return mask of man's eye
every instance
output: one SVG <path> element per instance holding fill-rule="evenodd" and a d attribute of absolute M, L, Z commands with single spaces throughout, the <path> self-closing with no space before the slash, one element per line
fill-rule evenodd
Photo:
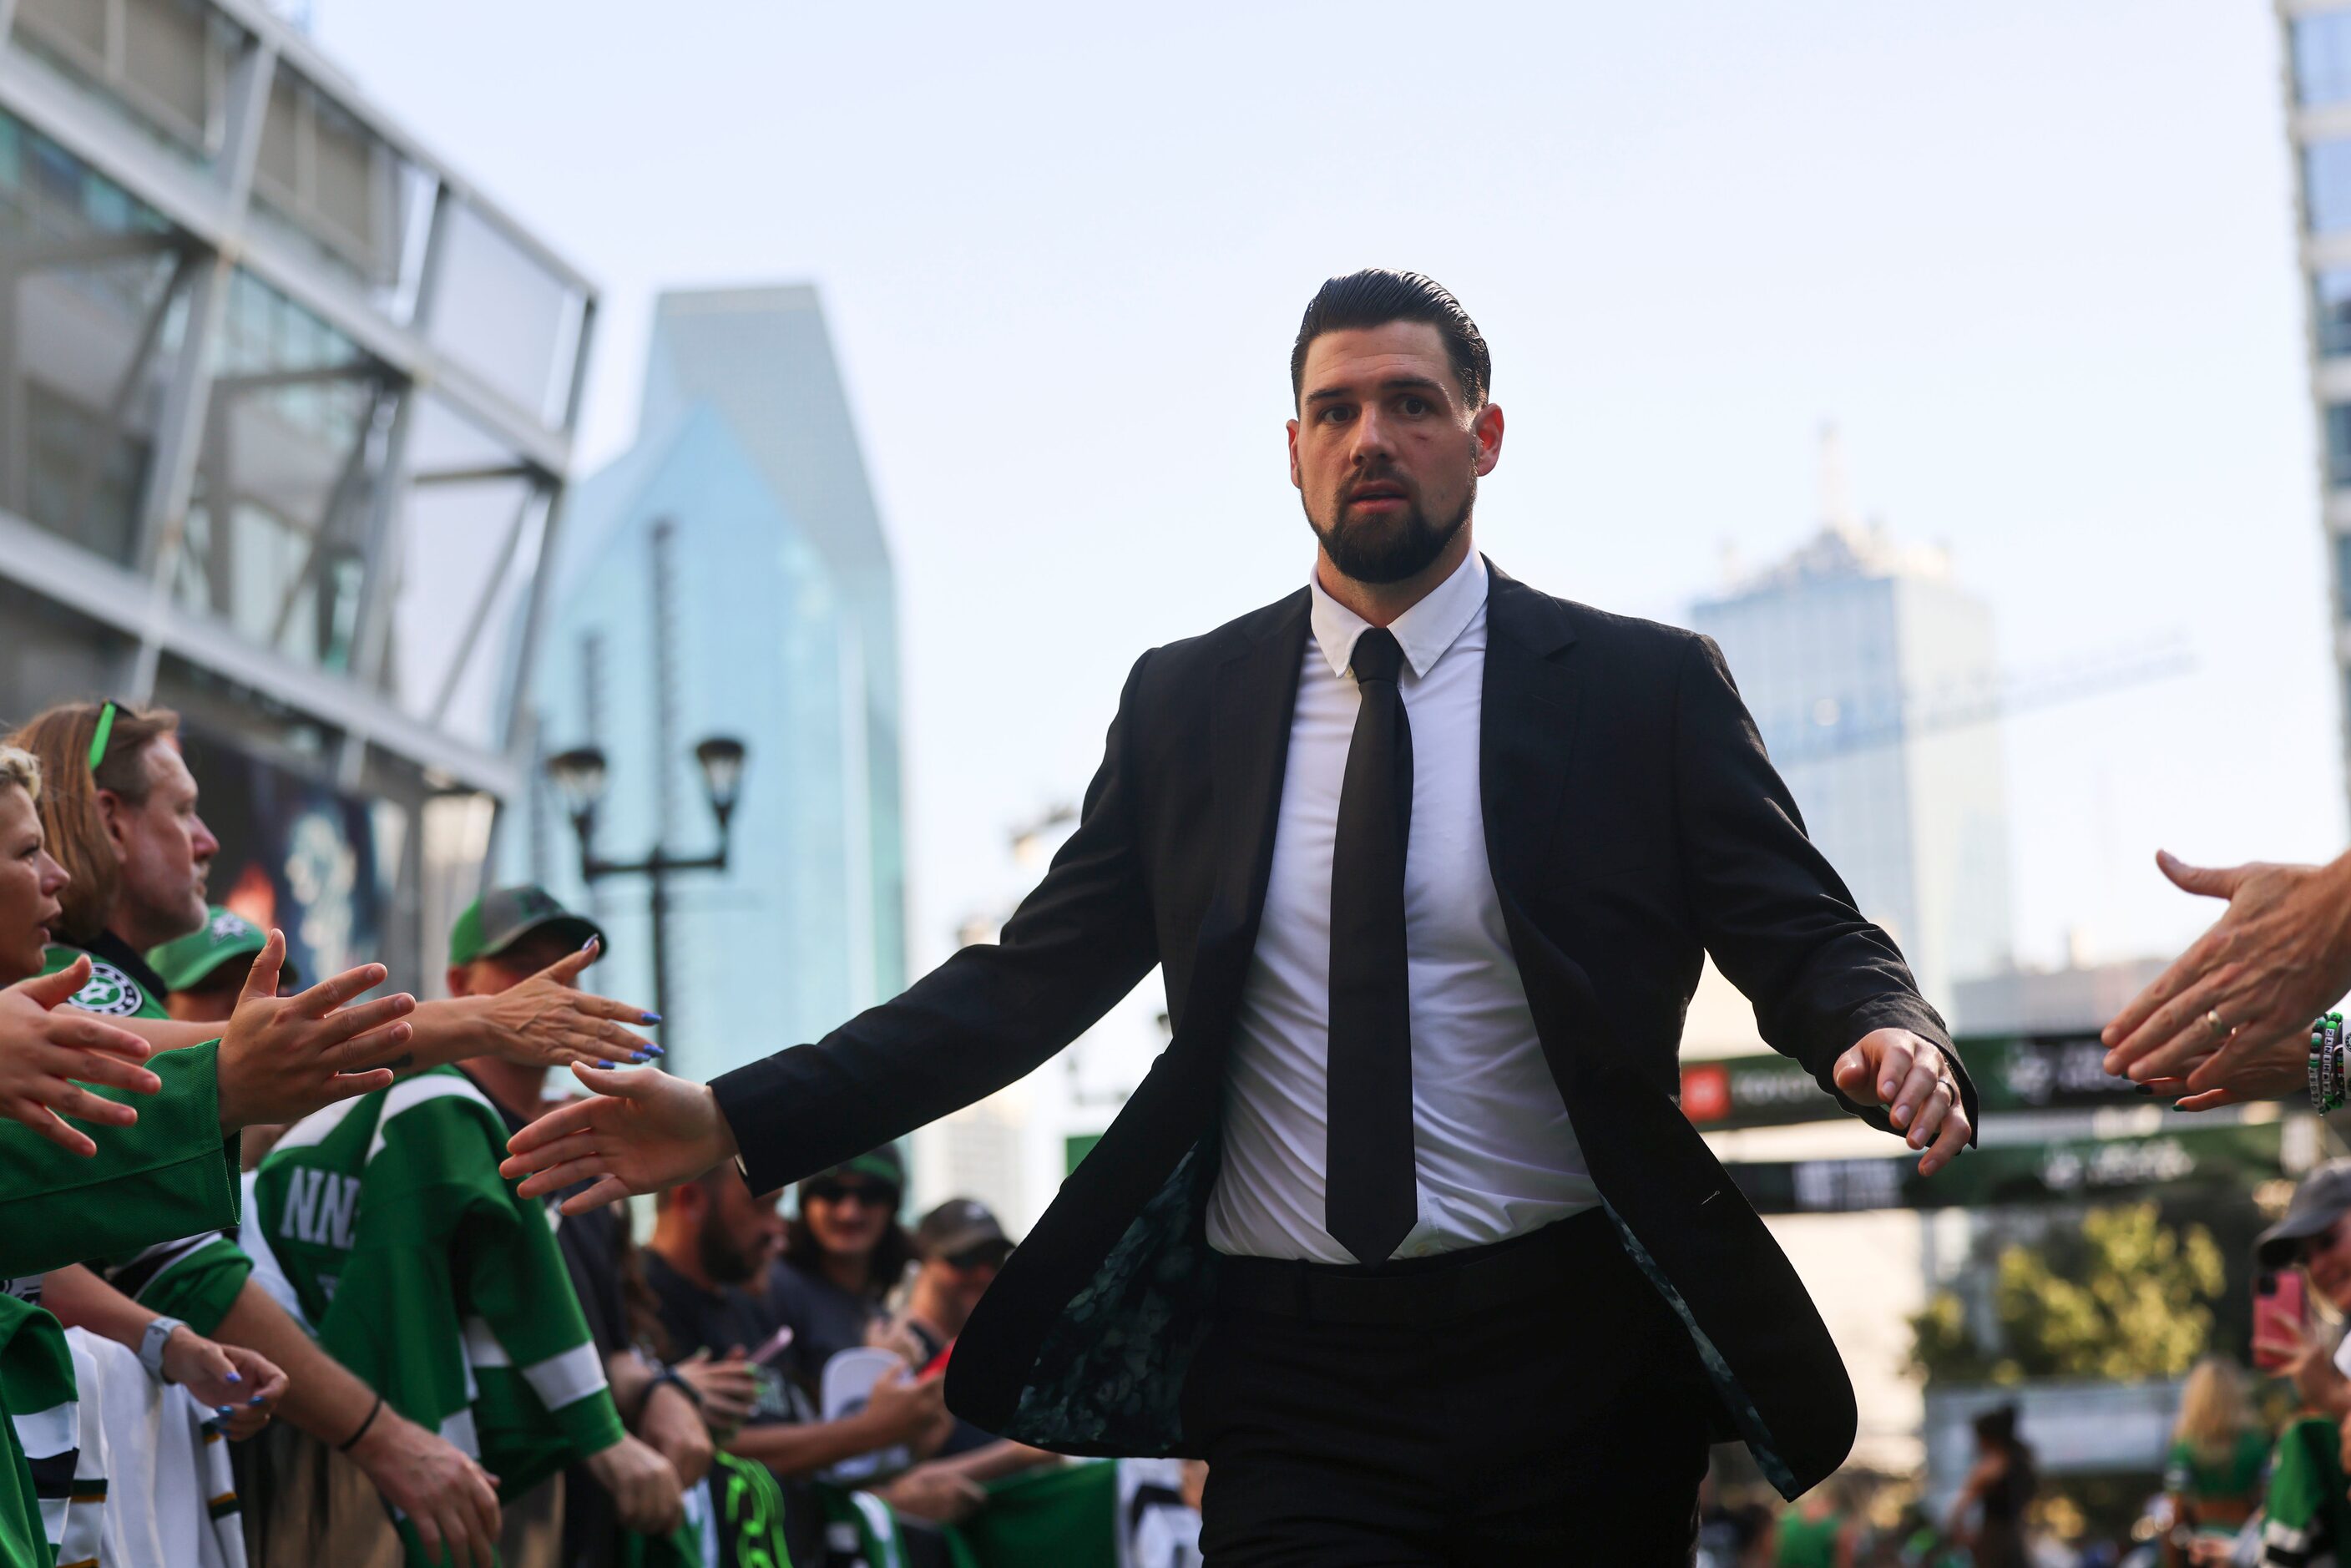
<path fill-rule="evenodd" d="M 1342 405 L 1332 404 L 1325 405 L 1321 416 L 1323 423 L 1338 423 L 1349 411 Z"/>
<path fill-rule="evenodd" d="M 1403 411 L 1409 415 L 1416 417 L 1426 414 L 1430 409 L 1425 399 L 1416 396 L 1406 396 L 1402 402 Z"/>

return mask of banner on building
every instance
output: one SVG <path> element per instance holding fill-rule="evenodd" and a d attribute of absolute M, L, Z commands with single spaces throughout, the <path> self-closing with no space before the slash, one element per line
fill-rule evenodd
<path fill-rule="evenodd" d="M 2105 1049 L 2094 1033 L 1962 1038 L 1955 1043 L 1987 1113 L 2060 1109 L 2086 1109 L 2147 1103 L 2131 1082 L 2108 1075 L 2103 1066 Z M 1690 1121 L 1709 1132 L 1839 1118 L 1850 1113 L 1794 1061 L 1776 1054 L 1756 1054 L 1683 1064 L 1681 1104 Z"/>
<path fill-rule="evenodd" d="M 2126 1198 L 2159 1187 L 2167 1198 L 2200 1196 L 2241 1197 L 2261 1182 L 2277 1179 L 2282 1172 L 2285 1122 L 2282 1119 L 2256 1124 L 2210 1127 L 2188 1126 L 2137 1136 L 2072 1138 L 1970 1150 L 1929 1179 L 1917 1176 L 1916 1153 L 1890 1157 L 1730 1163 L 1725 1168 L 1756 1209 L 1766 1214 L 1830 1213 L 1900 1208 L 1975 1207 Z"/>
<path fill-rule="evenodd" d="M 379 956 L 398 857 L 401 816 L 396 808 L 361 801 L 249 753 L 216 736 L 191 727 L 182 733 L 183 752 L 199 788 L 199 813 L 221 843 L 208 880 L 208 897 L 264 929 L 276 925 L 286 933 L 289 956 L 306 984 Z"/>

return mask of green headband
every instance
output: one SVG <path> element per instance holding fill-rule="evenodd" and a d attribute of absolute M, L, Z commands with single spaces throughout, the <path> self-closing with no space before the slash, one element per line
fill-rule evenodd
<path fill-rule="evenodd" d="M 93 775 L 100 765 L 105 756 L 118 711 L 117 704 L 110 699 L 103 704 L 89 753 L 89 766 Z"/>

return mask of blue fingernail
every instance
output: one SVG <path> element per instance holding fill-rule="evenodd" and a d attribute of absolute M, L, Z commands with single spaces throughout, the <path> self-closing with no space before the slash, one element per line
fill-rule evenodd
<path fill-rule="evenodd" d="M 241 1375 L 233 1370 L 225 1375 L 225 1380 L 232 1384 L 243 1382 Z"/>
<path fill-rule="evenodd" d="M 234 1408 L 229 1406 L 216 1406 L 216 1414 L 224 1417 L 231 1417 L 234 1414 Z"/>
<path fill-rule="evenodd" d="M 639 1051 L 632 1053 L 628 1060 L 632 1063 L 642 1063 L 649 1059 L 649 1053 L 643 1051 Z"/>
<path fill-rule="evenodd" d="M 601 1069 L 608 1071 L 615 1070 L 621 1064 L 609 1061 L 603 1061 L 596 1063 Z"/>
<path fill-rule="evenodd" d="M 657 1025 L 663 1021 L 660 1014 L 649 1010 L 642 1013 L 641 1018 L 641 1023 L 646 1025 Z"/>
<path fill-rule="evenodd" d="M 645 1053 L 653 1057 L 661 1057 L 665 1055 L 665 1050 L 660 1044 L 649 1042 L 644 1048 Z"/>
<path fill-rule="evenodd" d="M 596 947 L 598 938 L 591 936 L 582 943 L 581 951 L 587 951 Z"/>

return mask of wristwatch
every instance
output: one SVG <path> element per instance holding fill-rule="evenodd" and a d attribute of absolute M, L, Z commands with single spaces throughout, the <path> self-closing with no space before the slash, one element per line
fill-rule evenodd
<path fill-rule="evenodd" d="M 163 1370 L 162 1360 L 167 1342 L 172 1332 L 186 1326 L 182 1320 L 167 1316 L 157 1316 L 146 1325 L 138 1352 L 138 1359 L 151 1375 L 161 1381 L 170 1382 Z"/>

